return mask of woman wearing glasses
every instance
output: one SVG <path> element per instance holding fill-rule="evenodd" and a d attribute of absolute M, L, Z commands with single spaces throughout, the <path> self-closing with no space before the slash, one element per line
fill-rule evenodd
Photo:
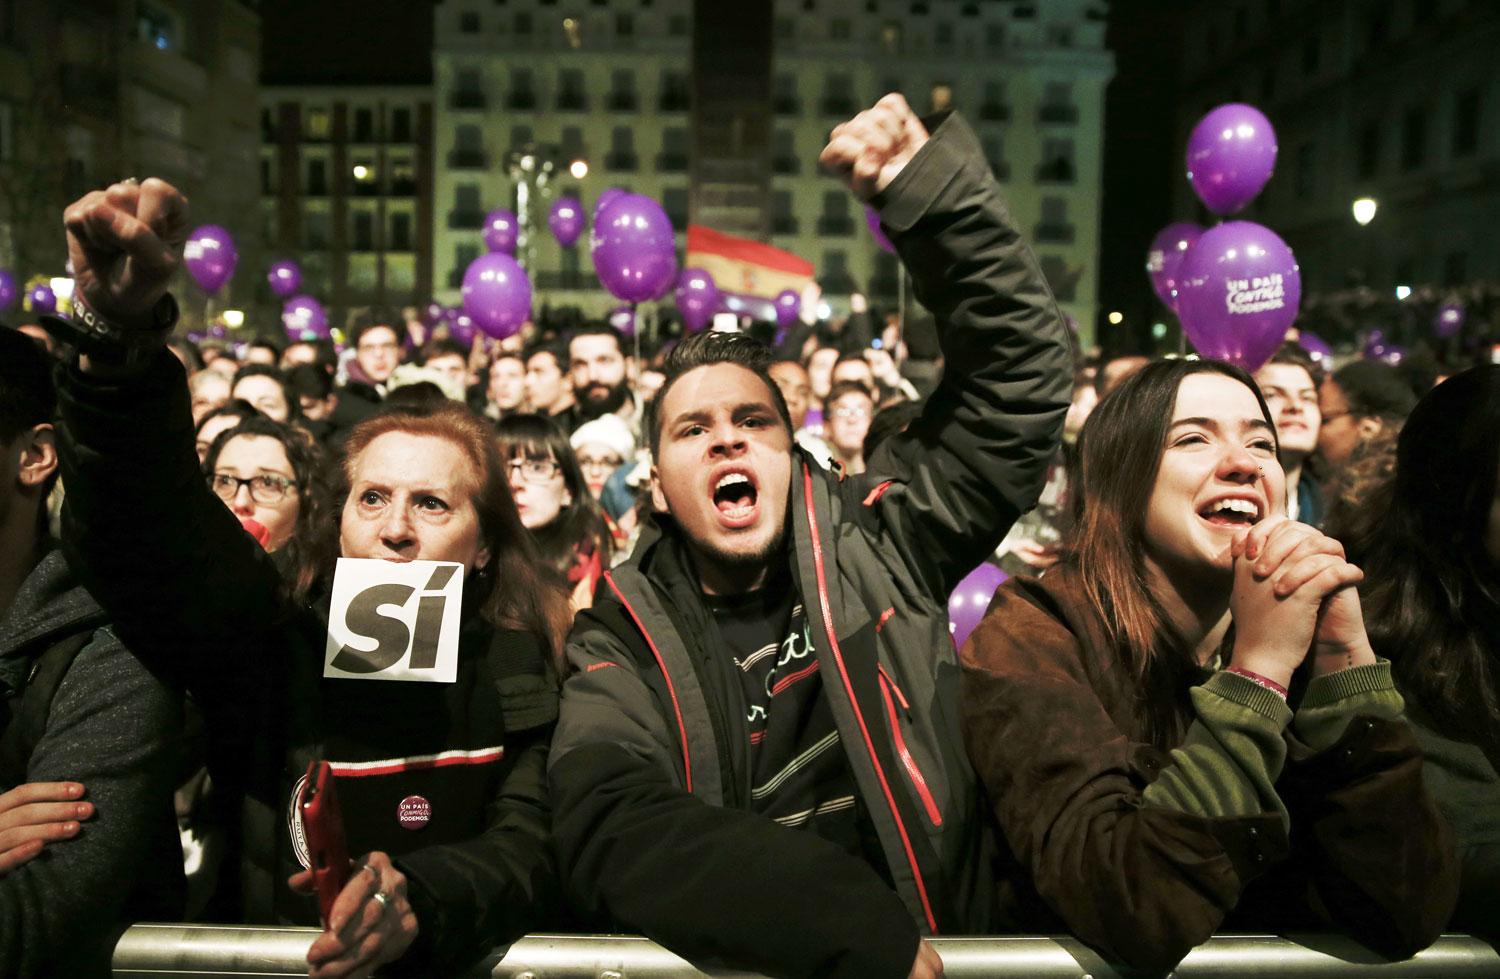
<path fill-rule="evenodd" d="M 508 468 L 509 483 L 522 522 L 539 548 L 543 563 L 568 583 L 574 612 L 590 607 L 595 586 L 610 562 L 611 536 L 603 513 L 591 492 L 572 447 L 556 423 L 538 414 L 522 414 L 503 419 L 497 425 L 500 453 Z"/>
<path fill-rule="evenodd" d="M 204 463 L 210 487 L 266 550 L 273 553 L 294 540 L 311 541 L 313 508 L 309 490 L 321 464 L 321 453 L 311 437 L 304 431 L 260 417 L 251 417 L 218 436 L 212 443 Z"/>

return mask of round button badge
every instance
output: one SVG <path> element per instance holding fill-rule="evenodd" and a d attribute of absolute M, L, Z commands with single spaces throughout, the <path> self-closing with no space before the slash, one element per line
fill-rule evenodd
<path fill-rule="evenodd" d="M 397 818 L 400 825 L 404 828 L 410 830 L 420 829 L 428 824 L 431 818 L 431 805 L 427 799 L 419 795 L 413 795 L 405 798 L 398 804 Z"/>

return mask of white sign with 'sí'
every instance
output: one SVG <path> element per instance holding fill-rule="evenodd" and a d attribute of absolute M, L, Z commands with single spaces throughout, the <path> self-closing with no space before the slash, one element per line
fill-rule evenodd
<path fill-rule="evenodd" d="M 366 559 L 339 558 L 334 580 L 323 675 L 328 678 L 433 682 L 455 682 L 458 655 L 464 567 L 459 563 L 427 561 L 400 563 Z"/>

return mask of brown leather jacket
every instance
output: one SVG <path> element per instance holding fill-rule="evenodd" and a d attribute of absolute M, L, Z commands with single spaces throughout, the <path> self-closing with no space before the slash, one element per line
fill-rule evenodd
<path fill-rule="evenodd" d="M 1346 682 L 1331 696 L 1327 677 L 1318 693 L 1328 744 L 1310 745 L 1298 737 L 1314 691 L 1292 690 L 1297 722 L 1283 703 L 1237 675 L 1204 673 L 1190 680 L 1198 713 L 1182 743 L 1168 752 L 1146 743 L 1132 676 L 1103 637 L 1102 624 L 1084 597 L 1077 571 L 1062 565 L 1042 579 L 1012 579 L 997 593 L 990 613 L 963 650 L 963 728 L 968 752 L 1003 836 L 997 869 L 1000 900 L 1013 926 L 1023 931 L 1069 930 L 1109 958 L 1142 968 L 1167 969 L 1216 931 L 1339 929 L 1383 954 L 1404 958 L 1437 938 L 1454 907 L 1458 875 L 1451 832 L 1423 784 L 1421 757 L 1384 665 L 1361 668 L 1362 687 Z M 1212 714 L 1257 729 L 1267 750 L 1260 795 L 1241 791 L 1239 806 L 1166 804 L 1147 789 L 1165 775 L 1180 779 L 1195 765 L 1202 784 L 1255 782 L 1218 738 Z"/>

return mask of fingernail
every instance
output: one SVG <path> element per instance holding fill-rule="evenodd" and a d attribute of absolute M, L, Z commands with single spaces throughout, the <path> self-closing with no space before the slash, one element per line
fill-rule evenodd
<path fill-rule="evenodd" d="M 92 803 L 81 803 L 76 806 L 76 814 L 81 819 L 89 817 L 93 811 Z"/>
<path fill-rule="evenodd" d="M 79 823 L 72 821 L 68 821 L 63 824 L 62 831 L 65 835 L 71 835 L 79 830 Z"/>
<path fill-rule="evenodd" d="M 68 786 L 66 793 L 68 796 L 76 798 L 82 795 L 83 790 L 83 786 L 75 783 Z"/>

